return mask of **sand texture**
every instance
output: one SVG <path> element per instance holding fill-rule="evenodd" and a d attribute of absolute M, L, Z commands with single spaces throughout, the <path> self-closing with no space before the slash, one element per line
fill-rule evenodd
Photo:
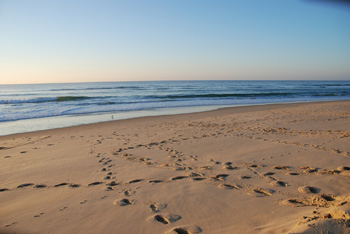
<path fill-rule="evenodd" d="M 350 233 L 350 102 L 334 102 L 275 105 L 230 108 L 207 112 L 181 115 L 139 118 L 0 137 L 0 233 L 32 234 L 37 233 L 107 233 L 130 234 L 137 233 L 152 234 L 156 233 L 165 234 L 205 233 L 209 234 L 238 233 Z"/>

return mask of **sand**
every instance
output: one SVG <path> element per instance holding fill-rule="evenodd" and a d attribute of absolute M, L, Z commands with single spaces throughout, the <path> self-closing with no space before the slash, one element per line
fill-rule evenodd
<path fill-rule="evenodd" d="M 230 108 L 207 112 L 169 116 L 147 117 L 0 137 L 0 233 L 119 233 L 176 233 L 333 233 L 350 233 L 350 101 L 273 105 Z"/>

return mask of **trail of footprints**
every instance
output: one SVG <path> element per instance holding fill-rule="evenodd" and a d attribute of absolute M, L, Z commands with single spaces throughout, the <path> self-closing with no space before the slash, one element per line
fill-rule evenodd
<path fill-rule="evenodd" d="M 164 146 L 168 143 L 178 142 L 179 140 L 173 138 L 172 138 L 158 142 L 152 142 L 146 145 L 141 144 L 134 146 L 130 146 L 126 148 L 121 148 L 112 154 L 116 156 L 123 156 L 127 160 L 136 162 L 140 162 L 147 166 L 166 167 L 179 171 L 206 170 L 212 170 L 213 166 L 206 165 L 197 168 L 193 166 L 187 166 L 184 160 L 190 159 L 195 162 L 199 160 L 197 156 L 190 155 L 186 156 L 174 149 Z M 138 157 L 126 151 L 140 147 L 145 147 L 149 149 L 153 147 L 169 152 L 169 163 L 153 162 L 150 158 Z M 331 170 L 316 168 L 304 167 L 302 172 L 288 172 L 288 175 L 295 176 L 304 173 L 327 174 L 332 174 L 337 175 L 343 170 L 350 170 L 346 167 L 340 170 Z M 276 174 L 272 172 L 268 172 L 263 175 L 258 175 L 269 181 L 271 186 L 276 187 L 286 187 L 290 185 L 287 182 L 281 181 L 272 175 Z M 258 196 L 271 196 L 275 192 L 272 190 L 266 190 L 259 188 L 250 188 L 248 193 Z M 175 177 L 170 179 L 170 181 L 175 181 L 187 178 L 190 178 L 194 181 L 208 180 L 209 178 L 206 178 L 203 173 L 201 176 L 194 176 L 192 175 Z M 220 183 L 218 188 L 243 190 L 243 185 L 234 184 Z M 234 165 L 233 167 L 231 162 L 226 162 L 223 166 L 223 170 L 237 170 L 240 168 Z M 209 135 L 204 134 L 200 136 L 194 136 L 193 139 L 198 139 L 204 137 L 216 137 L 223 134 L 218 131 L 217 132 Z M 113 190 L 113 185 L 117 185 L 121 184 L 114 181 L 106 184 L 108 185 L 107 189 Z M 148 181 L 151 183 L 155 183 L 170 182 L 160 179 L 153 179 Z M 231 134 L 235 131 L 231 130 L 226 133 L 225 136 L 228 134 L 239 137 L 243 137 L 243 135 Z M 130 183 L 135 183 L 143 181 L 143 179 L 137 179 L 129 182 Z M 252 178 L 250 176 L 244 176 L 244 175 L 239 178 L 244 180 Z M 104 164 L 108 164 L 112 160 L 109 158 L 100 160 L 105 160 Z M 279 170 L 288 168 L 284 167 L 276 166 L 273 169 Z M 181 139 L 181 141 L 185 141 L 191 139 L 186 137 Z M 212 163 L 217 165 L 222 164 L 219 162 L 215 162 L 214 159 Z M 221 180 L 218 178 L 209 177 L 211 179 L 219 181 Z M 315 148 L 324 150 L 324 148 L 311 146 Z M 254 140 L 271 140 L 258 138 Z M 103 179 L 111 179 L 108 175 Z M 305 147 L 310 145 L 301 145 Z M 287 142 L 278 142 L 281 143 L 289 143 Z M 340 153 L 340 151 L 336 151 L 336 153 Z M 251 140 L 253 138 L 248 136 Z M 275 132 L 273 129 L 271 132 Z M 253 172 L 257 174 L 259 173 Z"/>
<path fill-rule="evenodd" d="M 290 167 L 286 166 L 273 166 L 272 169 L 279 170 L 287 170 L 287 175 L 294 176 L 307 173 L 312 174 L 329 174 L 336 175 L 341 174 L 342 171 L 349 171 L 350 167 L 346 167 L 338 168 L 335 170 L 331 170 L 318 168 L 306 167 L 294 168 Z M 171 163 L 161 165 L 163 167 L 168 167 L 177 170 L 191 171 L 206 170 L 213 170 L 213 166 L 207 165 L 198 167 L 194 166 L 187 166 L 183 163 L 179 163 L 186 156 L 176 150 L 169 148 L 165 148 L 166 151 L 170 152 L 170 160 L 175 158 L 179 162 L 171 164 Z M 263 174 L 258 174 L 260 173 L 254 171 L 254 167 L 255 168 L 259 166 L 253 164 L 246 167 L 251 170 L 256 175 L 269 181 L 271 186 L 276 187 L 288 187 L 289 185 L 287 182 L 281 181 L 277 178 L 273 176 L 277 173 L 273 172 L 267 172 Z M 186 176 L 180 176 L 169 179 L 173 181 L 186 178 L 192 178 L 193 181 L 207 180 L 210 179 L 220 181 L 220 177 L 215 177 L 206 178 L 203 173 L 197 173 L 193 172 Z M 121 148 L 112 154 L 118 156 L 122 156 L 129 160 L 137 162 L 140 161 L 144 161 L 144 157 L 138 157 L 132 154 L 127 153 L 126 151 L 135 147 L 129 147 L 127 148 Z M 218 162 L 212 159 L 210 162 L 215 165 L 223 165 L 222 169 L 230 171 L 231 170 L 237 170 L 241 167 L 233 166 L 231 162 L 226 162 L 224 163 Z M 264 190 L 259 188 L 257 189 L 250 189 L 249 193 L 253 193 L 259 196 L 263 195 L 270 196 L 274 193 L 273 190 Z M 220 188 L 231 189 L 235 189 L 242 190 L 243 186 L 241 185 L 224 183 L 219 185 Z M 158 143 L 151 143 L 148 145 L 139 145 L 136 147 L 148 147 L 158 145 L 160 149 L 164 149 L 164 146 L 160 144 L 162 144 L 168 141 L 163 141 Z M 160 163 L 156 162 L 151 162 L 147 163 L 143 163 L 148 166 L 160 165 Z M 199 158 L 196 156 L 190 155 L 186 158 L 190 158 L 194 161 L 199 161 Z M 243 175 L 239 178 L 245 180 L 253 177 Z M 159 180 L 151 180 L 150 182 L 160 183 L 165 181 Z M 259 167 L 267 167 L 265 164 Z M 289 170 L 294 169 L 294 171 Z"/>
<path fill-rule="evenodd" d="M 181 219 L 182 219 L 181 215 L 162 212 L 162 210 L 166 209 L 167 208 L 167 204 L 160 204 L 152 202 L 148 204 L 149 211 L 153 213 L 153 215 L 149 216 L 146 220 L 151 223 L 155 223 L 161 225 L 167 225 L 172 224 Z M 195 225 L 186 225 L 184 226 L 176 227 L 168 231 L 167 234 L 194 234 L 202 232 L 201 228 Z M 127 198 L 122 198 L 114 201 L 113 204 L 116 206 L 123 207 L 136 204 L 138 202 L 137 201 Z"/>
<path fill-rule="evenodd" d="M 133 205 L 137 203 L 137 201 L 131 198 L 135 192 L 125 186 L 139 183 L 148 181 L 148 183 L 155 184 L 180 180 L 187 178 L 189 176 L 179 176 L 171 178 L 167 181 L 165 181 L 162 179 L 152 179 L 148 180 L 140 178 L 134 179 L 127 182 L 117 182 L 113 172 L 112 171 L 113 164 L 113 159 L 107 157 L 103 157 L 100 153 L 96 156 L 98 159 L 98 163 L 103 167 L 99 170 L 106 175 L 101 178 L 107 181 L 103 190 L 108 191 L 112 191 L 117 190 L 117 186 L 123 188 L 120 192 L 124 197 L 116 200 L 112 203 L 116 206 L 123 207 Z M 150 203 L 148 206 L 151 212 L 157 214 L 148 217 L 147 221 L 152 222 L 159 223 L 163 225 L 166 225 L 174 223 L 183 218 L 179 215 L 175 214 L 163 213 L 159 213 L 168 206 L 166 204 Z M 188 225 L 174 228 L 167 232 L 169 234 L 194 234 L 199 233 L 203 230 L 197 226 L 193 225 Z M 136 160 L 143 163 L 147 166 L 153 166 L 154 164 L 147 159 L 140 157 L 138 159 L 130 157 L 125 160 Z M 154 142 L 147 145 L 138 145 L 134 148 L 141 147 L 151 147 L 159 144 Z M 133 156 L 124 152 L 124 157 Z M 126 141 L 124 145 L 126 145 L 130 142 Z M 92 148 L 90 152 L 91 154 L 94 152 Z M 99 141 L 98 144 L 102 144 L 102 141 Z M 159 143 L 164 144 L 165 140 Z M 135 147 L 128 147 L 127 150 Z"/>
<path fill-rule="evenodd" d="M 264 141 L 277 143 L 284 144 L 290 144 L 304 147 L 311 148 L 315 150 L 320 150 L 346 156 L 350 156 L 350 152 L 345 151 L 337 148 L 328 148 L 321 145 L 313 144 L 303 144 L 299 142 L 295 142 L 286 140 L 280 140 L 268 138 L 258 137 L 255 135 L 262 135 L 269 136 L 282 135 L 292 137 L 290 136 L 301 135 L 312 137 L 316 135 L 321 136 L 325 136 L 333 138 L 331 139 L 342 138 L 346 138 L 350 137 L 350 132 L 342 131 L 328 131 L 316 130 L 302 131 L 292 130 L 288 128 L 279 128 L 257 127 L 236 127 L 241 126 L 248 123 L 217 124 L 202 122 L 197 123 L 192 123 L 187 126 L 196 128 L 201 127 L 205 129 L 219 129 L 221 130 L 216 132 L 209 135 L 205 134 L 198 136 L 193 137 L 194 139 L 198 139 L 202 137 L 207 137 L 230 136 L 254 140 Z M 242 131 L 250 132 L 251 134 L 246 133 L 242 133 Z M 258 122 L 258 120 L 254 120 Z"/>
<path fill-rule="evenodd" d="M 304 167 L 296 168 L 285 166 L 281 166 L 279 165 L 270 167 L 266 165 L 249 164 L 247 165 L 242 164 L 234 167 L 234 170 L 238 170 L 245 168 L 252 170 L 258 178 L 266 179 L 272 187 L 286 187 L 290 185 L 287 182 L 278 180 L 276 176 L 280 171 L 284 171 L 285 175 L 296 176 L 303 174 L 308 174 L 321 175 L 325 174 L 332 175 L 341 175 L 342 172 L 350 171 L 350 167 L 343 166 L 334 170 L 322 169 L 323 168 Z M 172 183 L 180 180 L 187 179 L 194 181 L 207 181 L 219 183 L 218 188 L 243 190 L 244 186 L 241 184 L 231 184 L 225 183 L 227 177 L 228 177 L 232 174 L 223 174 L 223 173 L 214 175 L 208 174 L 204 172 L 200 172 L 199 170 L 210 171 L 210 165 L 198 168 L 187 170 L 188 174 L 172 177 L 166 180 L 162 179 L 149 179 L 137 178 L 124 183 L 118 182 L 109 178 L 104 178 L 109 181 L 104 185 L 112 191 L 117 185 L 127 185 L 145 182 L 153 184 L 164 183 Z M 41 189 L 65 187 L 72 188 L 88 187 L 105 184 L 102 181 L 96 181 L 83 186 L 81 184 L 64 182 L 50 186 L 45 184 L 23 183 L 14 188 L 0 188 L 0 192 L 4 192 L 19 189 L 30 188 Z M 213 160 L 209 160 L 216 165 L 224 165 L 223 170 L 229 171 L 232 169 L 227 169 L 227 164 L 232 167 L 232 162 L 220 163 Z M 272 195 L 274 193 L 258 188 L 252 190 L 258 194 Z M 260 173 L 262 172 L 255 172 L 254 168 L 266 169 L 270 168 L 271 171 Z M 247 176 L 243 175 L 238 178 L 240 180 L 248 180 L 252 178 L 252 176 Z M 102 168 L 101 171 L 107 171 L 107 168 Z M 109 172 L 106 174 L 110 175 L 113 173 Z"/>
<path fill-rule="evenodd" d="M 160 165 L 177 170 L 182 166 L 182 170 L 188 172 L 187 175 L 182 175 L 173 177 L 166 180 L 162 179 L 135 179 L 123 184 L 129 184 L 145 182 L 154 184 L 161 183 L 172 183 L 180 180 L 187 179 L 194 181 L 201 181 L 203 180 L 218 184 L 218 188 L 222 189 L 243 191 L 250 195 L 258 197 L 272 196 L 277 192 L 272 189 L 255 188 L 247 184 L 232 184 L 226 183 L 226 178 L 232 175 L 224 173 L 214 175 L 205 172 L 215 170 L 215 166 L 221 166 L 221 169 L 229 172 L 244 168 L 253 172 L 254 176 L 240 176 L 239 180 L 248 180 L 254 177 L 261 178 L 269 182 L 270 186 L 275 187 L 286 187 L 290 186 L 287 182 L 279 180 L 276 176 L 281 173 L 291 176 L 297 176 L 303 174 L 309 174 L 320 175 L 324 174 L 335 175 L 339 175 L 345 171 L 350 171 L 350 167 L 340 167 L 335 170 L 321 169 L 323 168 L 301 167 L 297 168 L 281 165 L 270 166 L 266 165 L 259 165 L 252 163 L 242 163 L 236 166 L 231 162 L 220 162 L 213 160 L 208 161 L 214 166 L 208 165 L 202 166 L 186 166 L 181 160 L 177 160 L 178 163 L 163 165 L 157 162 L 142 163 L 146 166 Z M 298 193 L 316 195 L 303 200 L 293 199 L 288 199 L 281 202 L 281 205 L 302 206 L 329 206 L 335 199 L 333 195 L 319 194 L 321 189 L 309 186 L 298 187 Z M 166 225 L 173 223 L 182 218 L 179 214 L 159 213 L 148 218 L 148 222 L 157 222 Z M 124 149 L 120 149 L 112 154 L 118 157 L 123 157 L 127 160 L 138 162 L 152 161 L 147 159 L 125 152 L 134 147 L 129 147 Z M 193 225 L 191 226 L 177 227 L 166 233 L 199 233 L 202 231 L 200 227 Z M 186 156 L 180 152 L 171 148 L 164 148 L 164 146 L 158 147 L 170 152 L 170 160 L 177 159 L 181 159 Z M 126 198 L 122 198 L 113 203 L 118 206 L 126 206 L 135 204 L 136 201 Z M 152 212 L 156 213 L 165 208 L 164 205 L 160 208 L 158 204 L 153 203 L 148 206 Z M 199 157 L 190 155 L 186 157 L 196 161 L 200 161 Z M 156 142 L 149 145 L 139 145 L 136 147 L 146 147 L 158 145 Z M 256 168 L 265 169 L 265 172 L 256 172 Z M 112 182 L 115 185 L 120 185 L 120 183 Z M 111 182 L 105 185 L 110 185 Z"/>
<path fill-rule="evenodd" d="M 303 144 L 299 142 L 296 142 L 284 140 L 279 140 L 268 138 L 256 137 L 256 135 L 272 136 L 279 135 L 289 136 L 290 137 L 298 135 L 303 135 L 309 137 L 319 136 L 326 137 L 333 139 L 342 138 L 346 138 L 350 137 L 350 132 L 342 131 L 330 131 L 314 130 L 304 131 L 292 130 L 288 128 L 282 128 L 284 127 L 277 128 L 261 127 L 244 127 L 245 124 L 250 124 L 247 122 L 236 122 L 229 124 L 225 123 L 225 124 L 206 122 L 200 121 L 202 122 L 195 122 L 191 123 L 186 127 L 199 129 L 200 128 L 208 130 L 209 129 L 213 129 L 215 133 L 209 135 L 205 134 L 198 136 L 193 137 L 194 139 L 198 139 L 202 137 L 234 136 L 235 137 L 264 141 L 286 144 L 298 145 L 299 146 L 311 148 L 315 150 L 320 150 L 330 152 L 336 154 L 342 154 L 345 156 L 350 156 L 350 152 L 347 152 L 337 148 L 328 148 L 320 145 L 314 144 Z M 255 119 L 252 123 L 256 122 L 259 126 L 259 123 L 265 122 L 265 118 L 259 120 Z M 242 131 L 247 131 L 243 134 Z M 246 133 L 250 131 L 251 134 Z M 219 131 L 215 130 L 219 128 Z"/>
<path fill-rule="evenodd" d="M 197 155 L 186 155 L 179 151 L 166 145 L 180 141 L 173 137 L 159 142 L 152 142 L 148 144 L 140 144 L 119 149 L 112 153 L 112 156 L 120 157 L 136 163 L 141 163 L 145 166 L 166 168 L 178 171 L 185 171 L 187 174 L 166 179 L 162 178 L 136 178 L 126 182 L 117 182 L 115 174 L 112 170 L 113 166 L 113 159 L 98 153 L 96 157 L 101 167 L 100 170 L 105 175 L 101 178 L 106 182 L 96 181 L 83 186 L 77 183 L 68 183 L 64 182 L 50 186 L 44 184 L 24 183 L 19 185 L 15 188 L 0 188 L 0 192 L 4 192 L 27 188 L 42 189 L 47 189 L 64 187 L 69 188 L 82 188 L 105 184 L 103 190 L 110 191 L 116 190 L 119 186 L 123 188 L 121 192 L 125 197 L 114 201 L 113 204 L 117 206 L 123 207 L 136 204 L 138 202 L 130 197 L 136 192 L 124 187 L 132 184 L 141 183 L 149 183 L 153 184 L 164 183 L 174 183 L 186 179 L 193 181 L 193 182 L 202 181 L 216 185 L 220 189 L 241 191 L 251 196 L 262 197 L 275 195 L 276 190 L 267 188 L 257 188 L 245 182 L 253 178 L 257 178 L 265 180 L 270 186 L 281 188 L 291 186 L 288 182 L 279 180 L 277 176 L 281 173 L 291 176 L 296 176 L 304 174 L 322 175 L 325 174 L 339 176 L 344 172 L 350 171 L 350 167 L 340 167 L 334 170 L 306 167 L 308 166 L 296 168 L 280 165 L 271 166 L 252 163 L 242 163 L 235 165 L 231 162 L 220 162 L 213 159 L 203 163 Z M 305 195 L 312 195 L 303 199 L 292 198 L 281 201 L 280 204 L 298 207 L 303 206 L 329 207 L 336 203 L 338 205 L 343 205 L 350 201 L 340 200 L 332 195 L 321 194 L 321 189 L 310 186 L 298 187 L 298 192 Z M 165 204 L 150 203 L 148 207 L 154 215 L 148 217 L 147 221 L 167 225 L 174 223 L 183 218 L 177 214 L 162 213 L 162 210 L 166 209 L 167 205 Z M 168 162 L 156 162 L 149 158 L 137 156 L 127 151 L 140 147 L 163 150 L 168 153 Z M 227 136 L 246 137 L 256 140 L 276 141 L 257 137 L 245 136 L 242 134 L 234 134 L 234 129 L 225 133 L 217 132 L 209 135 L 203 134 L 192 137 L 194 139 L 209 137 L 217 137 L 221 135 Z M 202 231 L 200 227 L 193 225 L 172 228 L 167 234 L 183 234 L 190 233 L 194 234 Z M 242 169 L 247 169 L 253 173 L 253 175 L 241 175 L 238 177 L 239 183 L 226 183 L 228 177 L 232 178 L 232 173 Z M 94 154 L 95 147 L 103 142 L 103 137 L 91 147 L 90 154 Z M 329 149 L 306 145 L 302 146 L 329 151 Z M 213 174 L 218 170 L 222 170 L 226 173 Z M 127 139 L 124 145 L 128 145 L 131 139 Z M 316 217 L 308 217 L 305 222 L 313 219 Z M 191 139 L 184 137 L 180 140 L 185 141 Z M 40 213 L 33 217 L 39 217 L 45 213 Z M 84 200 L 79 204 L 85 204 L 88 200 Z M 336 153 L 341 153 L 341 151 L 336 151 L 332 150 Z M 63 207 L 61 211 L 67 209 L 67 207 Z M 286 144 L 289 142 L 277 142 Z"/>
<path fill-rule="evenodd" d="M 31 188 L 37 189 L 52 188 L 66 187 L 70 188 L 74 188 L 89 187 L 102 184 L 103 182 L 96 181 L 83 186 L 81 184 L 69 183 L 65 183 L 65 182 L 57 184 L 51 186 L 44 184 L 25 183 L 18 185 L 17 187 L 8 189 L 9 188 L 2 188 L 1 187 L 0 192 L 10 191 L 13 191 L 18 189 Z"/>

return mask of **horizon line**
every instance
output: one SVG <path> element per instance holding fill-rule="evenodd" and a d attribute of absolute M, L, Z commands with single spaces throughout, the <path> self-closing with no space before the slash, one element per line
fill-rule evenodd
<path fill-rule="evenodd" d="M 50 82 L 18 83 L 0 83 L 0 85 L 35 85 L 56 84 L 64 84 L 95 83 L 116 83 L 121 82 L 119 83 L 128 82 L 180 82 L 189 82 L 218 81 L 248 81 L 246 82 L 253 81 L 350 81 L 350 78 L 345 78 L 341 79 L 337 78 L 338 79 L 211 79 L 207 79 L 199 80 L 201 79 L 187 80 L 176 79 L 168 80 L 139 80 L 125 81 L 120 80 L 118 81 L 96 81 L 68 82 Z"/>

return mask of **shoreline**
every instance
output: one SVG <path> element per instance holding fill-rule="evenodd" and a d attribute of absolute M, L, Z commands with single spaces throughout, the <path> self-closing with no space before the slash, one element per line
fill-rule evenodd
<path fill-rule="evenodd" d="M 350 229 L 348 224 L 350 208 L 350 101 L 280 104 L 234 107 L 195 113 L 144 117 L 9 135 L 0 137 L 0 233 L 101 233 L 127 233 L 164 234 L 189 233 L 195 234 L 256 233 L 321 233 L 325 231 L 336 233 L 349 233 Z"/>
<path fill-rule="evenodd" d="M 71 116 L 59 116 L 43 118 L 26 119 L 14 121 L 5 122 L 1 122 L 0 124 L 12 124 L 16 125 L 16 122 L 21 122 L 21 126 L 22 124 L 26 125 L 25 121 L 30 123 L 32 121 L 39 122 L 43 120 L 53 119 L 54 122 L 58 118 L 84 118 L 92 116 L 93 117 L 99 118 L 99 116 L 113 116 L 119 113 L 126 116 L 112 120 L 103 120 L 96 122 L 94 121 L 86 123 L 64 126 L 49 128 L 40 129 L 31 131 L 32 130 L 21 132 L 16 132 L 4 135 L 0 135 L 0 137 L 13 136 L 13 135 L 30 133 L 60 129 L 75 127 L 97 124 L 115 122 L 113 121 L 129 120 L 133 119 L 153 117 L 182 115 L 202 113 L 222 110 L 234 108 L 250 108 L 270 106 L 280 106 L 299 105 L 308 104 L 327 103 L 350 102 L 350 100 L 330 100 L 328 101 L 291 102 L 283 103 L 272 103 L 262 104 L 242 105 L 230 106 L 226 107 L 225 105 L 213 106 L 200 106 L 190 107 L 168 108 L 162 108 L 153 110 L 124 112 L 120 113 L 109 112 L 107 113 L 98 113 L 85 115 Z M 187 111 L 193 108 L 198 109 L 198 111 Z M 134 113 L 143 112 L 147 114 L 133 114 Z"/>

